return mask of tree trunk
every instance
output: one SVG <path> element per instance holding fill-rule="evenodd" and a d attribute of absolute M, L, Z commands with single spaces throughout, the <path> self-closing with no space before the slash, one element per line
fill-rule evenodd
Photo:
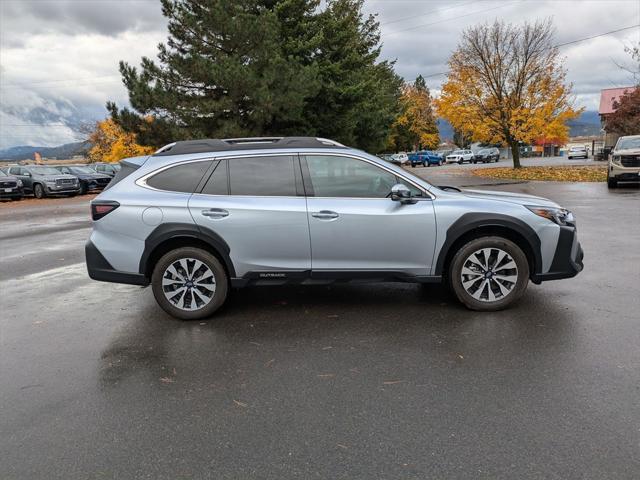
<path fill-rule="evenodd" d="M 521 168 L 520 159 L 519 144 L 518 142 L 513 140 L 509 142 L 509 143 L 511 150 L 514 168 L 519 169 L 517 168 Z"/>

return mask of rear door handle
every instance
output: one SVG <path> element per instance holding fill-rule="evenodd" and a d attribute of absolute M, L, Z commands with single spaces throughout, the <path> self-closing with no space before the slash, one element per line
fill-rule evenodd
<path fill-rule="evenodd" d="M 339 214 L 335 212 L 326 210 L 320 210 L 322 211 L 311 213 L 312 217 L 317 218 L 323 220 L 330 220 L 335 219 L 339 217 Z"/>
<path fill-rule="evenodd" d="M 229 212 L 226 210 L 218 208 L 211 208 L 213 209 L 203 210 L 202 209 L 201 214 L 212 219 L 221 219 L 226 217 L 229 216 Z"/>

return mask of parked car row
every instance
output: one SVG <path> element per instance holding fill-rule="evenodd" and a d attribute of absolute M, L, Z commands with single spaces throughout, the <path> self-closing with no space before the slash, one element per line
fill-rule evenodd
<path fill-rule="evenodd" d="M 38 198 L 44 198 L 48 196 L 73 196 L 103 190 L 120 169 L 120 164 L 95 163 L 88 165 L 11 165 L 0 169 L 0 198 L 19 199 L 26 195 L 32 195 Z"/>
<path fill-rule="evenodd" d="M 481 149 L 476 152 L 466 149 L 455 150 L 450 154 L 446 156 L 446 163 L 451 164 L 476 163 L 480 162 L 484 163 L 497 162 L 499 161 L 500 155 L 499 149 L 495 147 Z"/>
<path fill-rule="evenodd" d="M 435 165 L 440 166 L 444 164 L 481 163 L 499 162 L 500 152 L 498 148 L 493 147 L 484 148 L 475 152 L 469 149 L 463 149 L 443 151 L 434 151 L 424 150 L 410 153 L 382 154 L 379 157 L 391 163 L 402 165 L 409 164 L 413 167 L 420 165 L 424 167 Z"/>

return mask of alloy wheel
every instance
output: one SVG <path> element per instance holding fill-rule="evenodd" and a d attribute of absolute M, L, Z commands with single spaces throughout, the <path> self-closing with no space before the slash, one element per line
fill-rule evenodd
<path fill-rule="evenodd" d="M 215 275 L 209 266 L 202 261 L 192 258 L 181 258 L 171 263 L 165 270 L 162 277 L 162 290 L 166 298 L 172 305 L 181 310 L 188 311 L 198 310 L 204 307 L 210 303 L 214 297 L 216 289 Z"/>
<path fill-rule="evenodd" d="M 518 278 L 518 270 L 515 260 L 503 249 L 489 247 L 477 250 L 464 261 L 461 272 L 461 279 L 462 285 L 466 292 L 475 299 L 482 302 L 493 302 L 501 300 L 512 292 L 516 285 Z"/>

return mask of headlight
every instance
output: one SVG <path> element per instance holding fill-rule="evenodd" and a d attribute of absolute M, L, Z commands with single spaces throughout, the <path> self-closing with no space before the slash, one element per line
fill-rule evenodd
<path fill-rule="evenodd" d="M 45 180 L 45 184 L 52 186 L 55 186 L 56 185 L 56 181 L 54 180 Z"/>
<path fill-rule="evenodd" d="M 18 187 L 22 187 L 23 186 L 23 182 L 19 179 L 17 181 L 17 185 Z"/>
<path fill-rule="evenodd" d="M 533 213 L 539 216 L 547 219 L 552 221 L 557 224 L 562 226 L 567 225 L 575 225 L 575 220 L 573 214 L 569 210 L 562 208 L 548 207 L 528 206 L 524 206 L 528 209 Z"/>
<path fill-rule="evenodd" d="M 619 155 L 615 155 L 612 157 L 612 161 L 617 164 L 620 165 L 621 165 L 621 156 Z"/>

